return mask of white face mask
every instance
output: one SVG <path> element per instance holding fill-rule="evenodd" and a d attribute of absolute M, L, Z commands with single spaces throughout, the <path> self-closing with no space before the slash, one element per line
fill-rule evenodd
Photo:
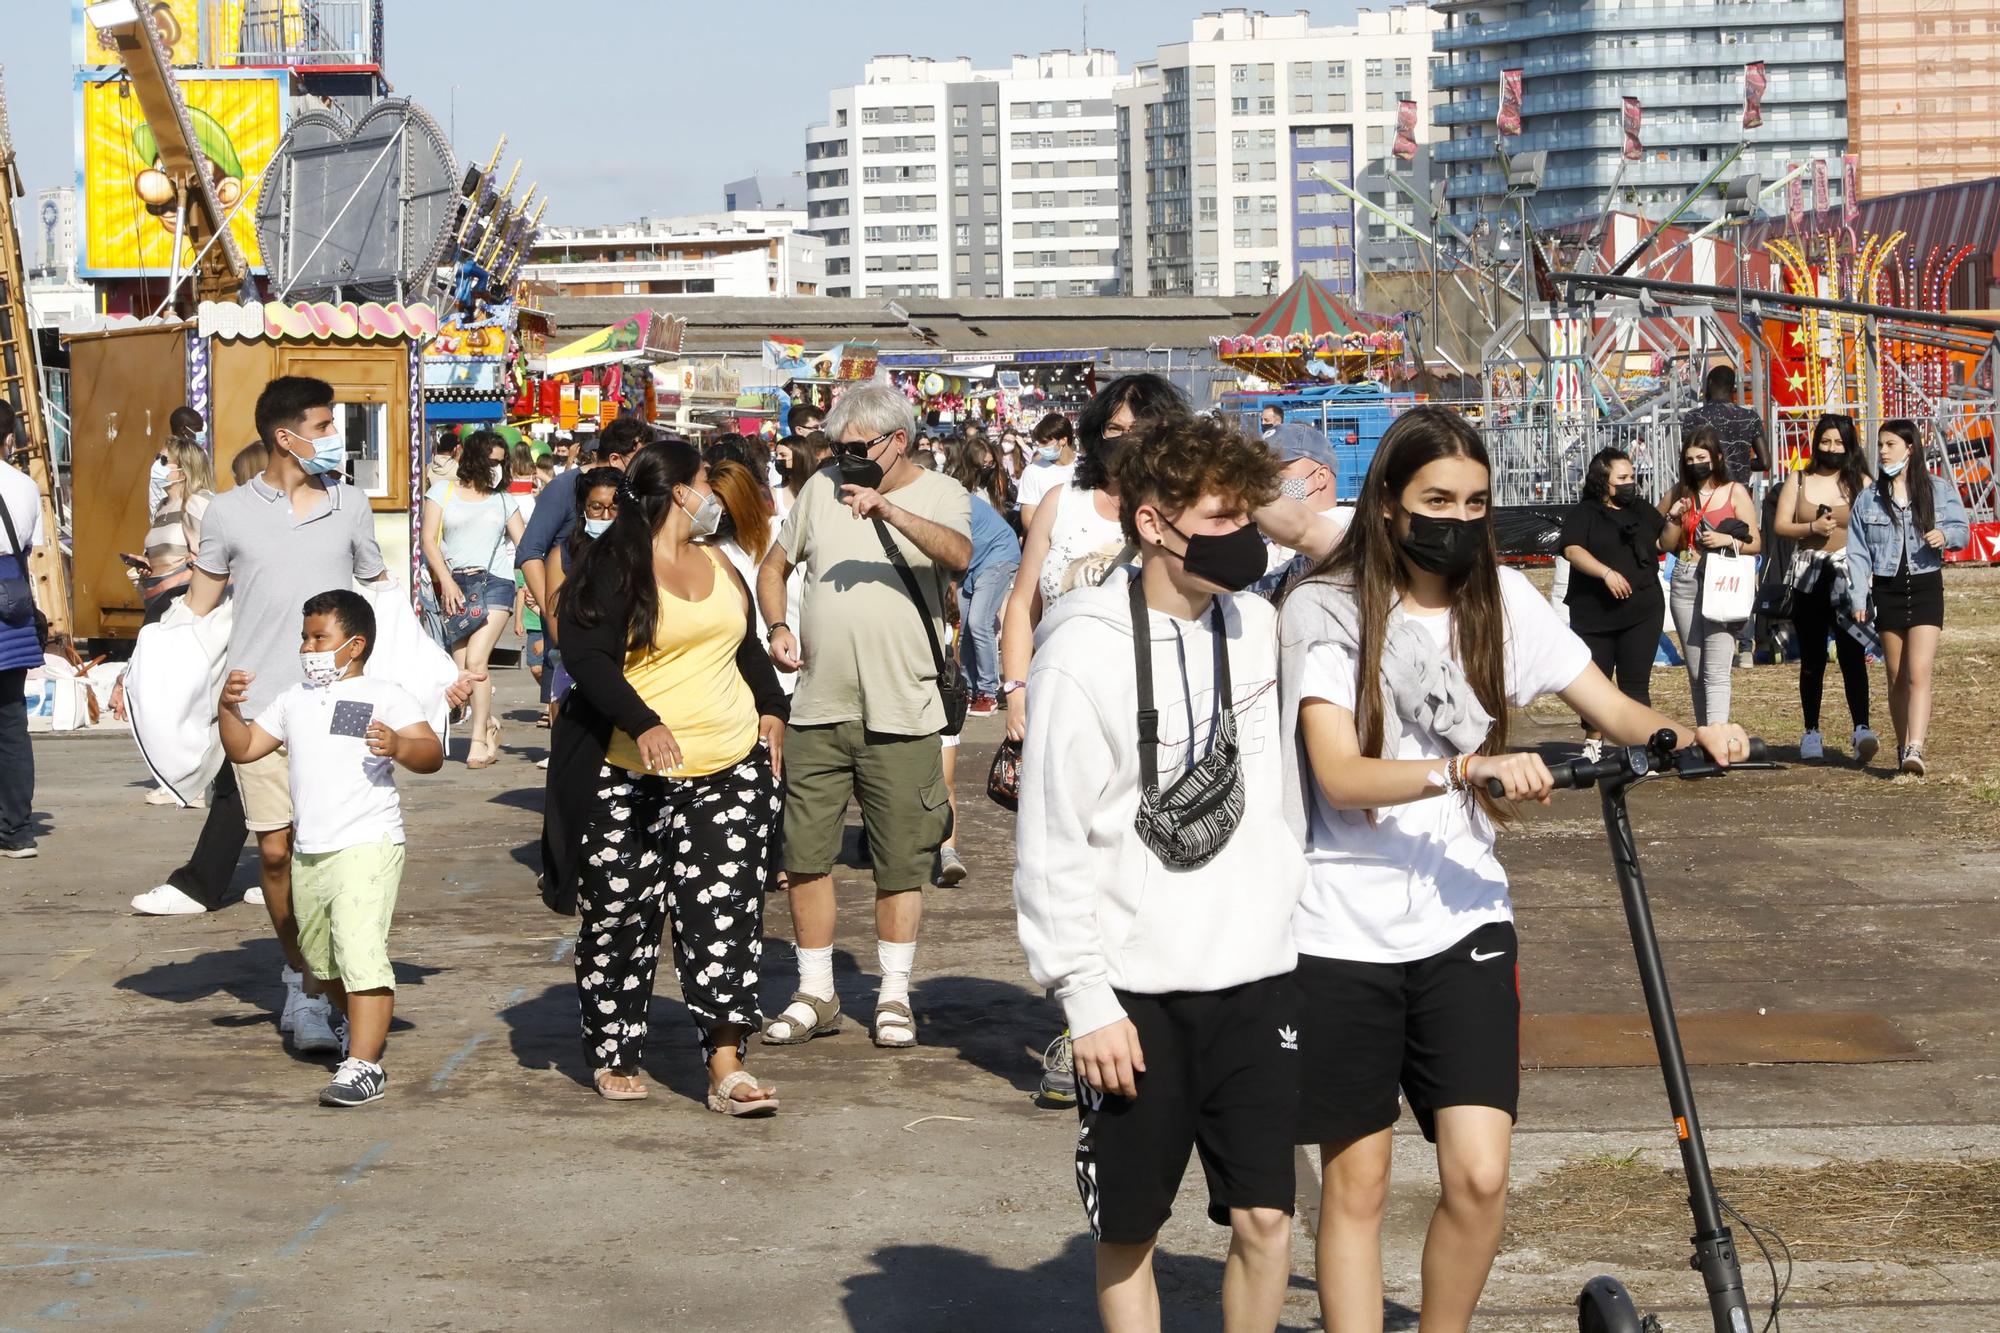
<path fill-rule="evenodd" d="M 505 480 L 505 473 L 502 466 L 496 464 L 490 469 L 491 483 L 495 488 L 502 486 Z"/>
<path fill-rule="evenodd" d="M 711 537 L 719 528 L 725 511 L 718 497 L 711 491 L 702 497 L 696 509 L 689 511 L 682 505 L 683 512 L 689 516 L 692 536 L 696 538 Z"/>
<path fill-rule="evenodd" d="M 355 641 L 355 637 L 351 636 L 333 650 L 322 652 L 300 652 L 301 669 L 307 684 L 315 688 L 325 688 L 343 678 L 346 670 L 335 662 L 339 653 Z"/>
<path fill-rule="evenodd" d="M 162 456 L 156 456 L 149 470 L 149 512 L 156 511 L 164 498 L 170 482 L 172 470 L 171 464 Z"/>

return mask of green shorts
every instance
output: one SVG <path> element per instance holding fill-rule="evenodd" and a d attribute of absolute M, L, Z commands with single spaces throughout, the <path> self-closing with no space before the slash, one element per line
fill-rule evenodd
<path fill-rule="evenodd" d="M 873 856 L 875 884 L 879 893 L 920 889 L 930 882 L 934 859 L 949 830 L 950 814 L 938 736 L 902 737 L 869 732 L 859 721 L 787 728 L 783 755 L 786 792 L 783 819 L 783 866 L 794 879 L 828 874 L 841 844 L 843 816 L 851 794 L 858 797 Z"/>
<path fill-rule="evenodd" d="M 394 990 L 394 977 L 386 945 L 405 860 L 404 844 L 386 839 L 325 853 L 295 853 L 292 870 L 292 903 L 301 955 L 315 977 L 340 982 L 346 991 Z"/>

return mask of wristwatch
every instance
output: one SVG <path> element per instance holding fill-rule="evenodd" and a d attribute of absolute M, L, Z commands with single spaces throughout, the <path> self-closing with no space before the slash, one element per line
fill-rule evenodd
<path fill-rule="evenodd" d="M 1005 680 L 1002 682 L 1001 693 L 1004 698 L 1016 691 L 1025 689 L 1026 684 L 1025 680 Z"/>

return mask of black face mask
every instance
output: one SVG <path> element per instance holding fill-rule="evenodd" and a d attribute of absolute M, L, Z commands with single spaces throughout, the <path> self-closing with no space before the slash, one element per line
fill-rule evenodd
<path fill-rule="evenodd" d="M 1410 517 L 1410 530 L 1398 543 L 1406 556 L 1419 568 L 1452 580 L 1462 577 L 1478 563 L 1486 548 L 1486 520 L 1441 518 L 1413 513 Z"/>
<path fill-rule="evenodd" d="M 1116 464 L 1124 446 L 1125 436 L 1101 437 L 1094 447 L 1089 450 L 1090 455 L 1099 462 L 1107 478 L 1114 473 Z"/>
<path fill-rule="evenodd" d="M 1638 485 L 1634 483 L 1627 483 L 1613 488 L 1611 493 L 1613 498 L 1621 504 L 1629 504 L 1638 500 L 1640 494 Z"/>
<path fill-rule="evenodd" d="M 1844 450 L 1836 451 L 1829 450 L 1822 446 L 1815 446 L 1812 456 L 1812 464 L 1815 469 L 1827 471 L 1839 471 L 1844 465 L 1846 454 Z"/>
<path fill-rule="evenodd" d="M 866 453 L 850 452 L 843 449 L 836 454 L 842 484 L 877 490 L 884 479 L 885 473 L 881 464 L 867 457 Z"/>
<path fill-rule="evenodd" d="M 977 478 L 979 485 L 983 488 L 990 488 L 997 475 L 997 468 L 992 465 L 987 465 L 977 469 Z"/>
<path fill-rule="evenodd" d="M 1712 475 L 1714 468 L 1712 462 L 1705 461 L 1700 463 L 1689 462 L 1683 463 L 1683 477 L 1688 485 L 1694 486 L 1706 480 Z"/>
<path fill-rule="evenodd" d="M 1169 521 L 1164 525 L 1187 543 L 1186 552 L 1179 554 L 1187 573 L 1233 593 L 1246 588 L 1264 575 L 1267 565 L 1267 550 L 1260 531 L 1254 521 L 1227 535 L 1186 535 Z"/>

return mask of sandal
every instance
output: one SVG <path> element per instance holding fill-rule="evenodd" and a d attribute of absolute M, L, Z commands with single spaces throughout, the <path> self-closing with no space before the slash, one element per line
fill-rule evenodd
<path fill-rule="evenodd" d="M 707 1107 L 710 1111 L 736 1117 L 761 1117 L 775 1113 L 779 1108 L 775 1087 L 766 1089 L 758 1085 L 756 1079 L 745 1070 L 739 1069 L 726 1076 L 707 1095 Z M 740 1100 L 732 1096 L 735 1090 L 746 1085 L 756 1089 L 760 1095 L 752 1099 Z"/>
<path fill-rule="evenodd" d="M 904 1002 L 891 1001 L 878 1004 L 874 1017 L 873 1042 L 878 1047 L 894 1049 L 912 1048 L 917 1045 L 915 1020 L 910 1007 Z"/>
<path fill-rule="evenodd" d="M 612 1089 L 606 1087 L 605 1082 L 608 1077 L 637 1077 L 636 1073 L 627 1075 L 613 1068 L 605 1068 L 594 1071 L 593 1080 L 598 1096 L 609 1101 L 627 1101 L 646 1100 L 650 1095 L 650 1089 L 642 1084 L 636 1089 Z"/>
<path fill-rule="evenodd" d="M 783 1012 L 767 1020 L 759 1036 L 764 1045 L 792 1045 L 803 1044 L 817 1037 L 832 1035 L 839 1031 L 841 1015 L 837 999 L 823 999 L 800 991 L 794 995 Z"/>

